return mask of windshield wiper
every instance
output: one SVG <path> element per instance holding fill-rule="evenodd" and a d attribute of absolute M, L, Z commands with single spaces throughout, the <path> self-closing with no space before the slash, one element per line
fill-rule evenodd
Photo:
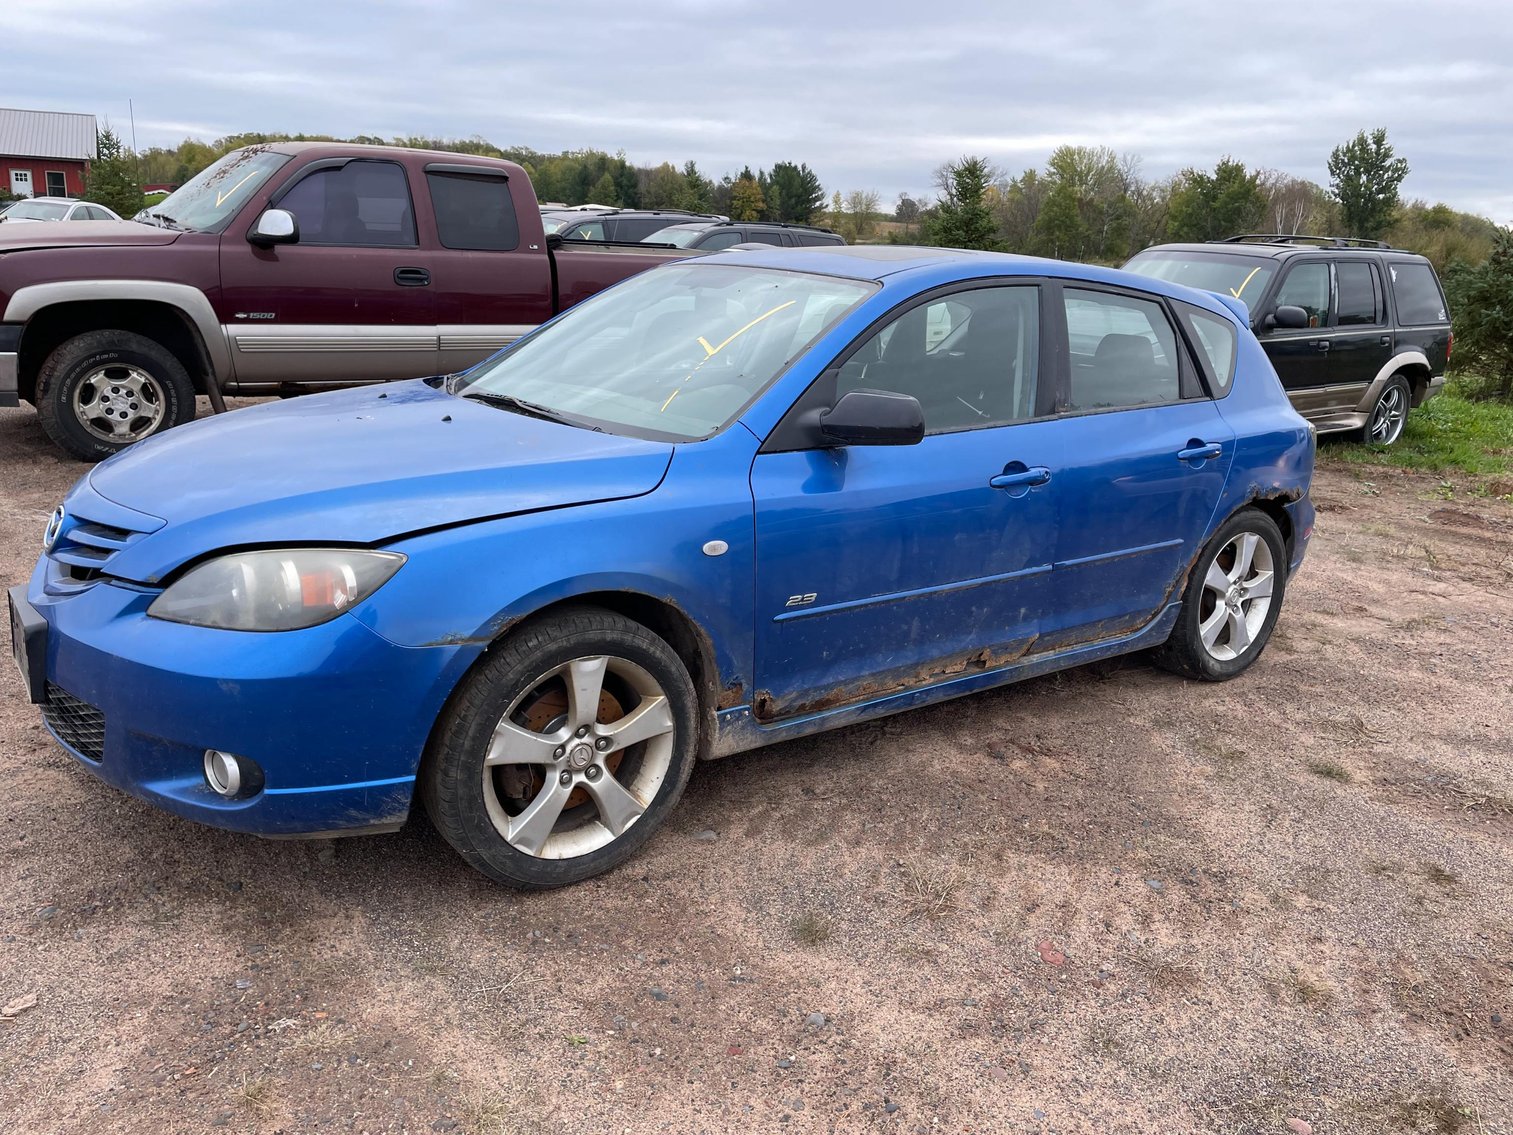
<path fill-rule="evenodd" d="M 145 215 L 157 221 L 159 227 L 187 232 L 192 231 L 189 227 L 159 211 L 149 210 L 144 210 Z"/>
<path fill-rule="evenodd" d="M 485 391 L 468 391 L 458 396 L 463 398 L 477 400 L 532 417 L 583 428 L 592 428 L 579 420 L 544 406 L 515 397 L 511 395 Z"/>

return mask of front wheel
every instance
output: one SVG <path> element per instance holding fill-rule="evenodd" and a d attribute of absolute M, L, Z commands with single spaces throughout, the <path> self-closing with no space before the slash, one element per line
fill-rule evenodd
<path fill-rule="evenodd" d="M 684 663 L 664 641 L 633 620 L 596 608 L 578 608 L 523 625 L 491 653 L 466 681 L 440 721 L 422 769 L 420 788 L 431 823 L 467 862 L 494 880 L 527 890 L 557 887 L 592 877 L 623 861 L 647 841 L 675 805 L 692 770 L 698 743 L 698 701 Z"/>
<path fill-rule="evenodd" d="M 1402 434 L 1411 404 L 1411 391 L 1405 376 L 1393 375 L 1384 385 L 1369 413 L 1366 424 L 1360 431 L 1359 440 L 1365 443 L 1386 446 L 1394 444 Z"/>
<path fill-rule="evenodd" d="M 1288 563 L 1285 543 L 1275 522 L 1259 509 L 1244 509 L 1223 524 L 1208 543 L 1193 566 L 1177 622 L 1167 643 L 1156 652 L 1156 660 L 1167 668 L 1186 676 L 1214 682 L 1233 678 L 1254 663 L 1266 645 L 1280 611 L 1287 580 Z"/>
<path fill-rule="evenodd" d="M 174 354 L 154 340 L 138 334 L 115 330 L 101 330 L 78 335 L 57 347 L 44 362 L 38 376 L 36 400 L 40 421 L 49 438 L 73 457 L 90 462 L 99 461 L 140 440 L 193 419 L 195 412 L 195 393 L 191 378 Z"/>

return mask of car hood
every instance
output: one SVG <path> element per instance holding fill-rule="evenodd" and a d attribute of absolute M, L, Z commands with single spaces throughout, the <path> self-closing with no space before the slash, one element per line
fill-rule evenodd
<path fill-rule="evenodd" d="M 666 471 L 674 448 L 669 444 L 628 438 L 546 421 L 447 394 L 423 380 L 316 395 L 244 409 L 183 426 L 127 450 L 95 468 L 65 501 L 65 509 L 81 521 L 95 519 L 136 532 L 103 568 L 112 577 L 154 584 L 186 562 L 222 548 L 330 543 L 377 545 L 406 534 L 524 512 L 639 496 L 656 488 Z"/>
<path fill-rule="evenodd" d="M 171 244 L 181 236 L 181 232 L 129 221 L 68 221 L 25 223 L 22 219 L 0 220 L 0 253 L 52 247 L 145 247 Z"/>

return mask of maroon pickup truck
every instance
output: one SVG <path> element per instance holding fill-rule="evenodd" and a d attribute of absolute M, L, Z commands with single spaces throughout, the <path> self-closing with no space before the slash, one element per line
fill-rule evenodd
<path fill-rule="evenodd" d="M 193 417 L 197 391 L 221 410 L 224 394 L 279 393 L 460 371 L 601 288 L 687 251 L 553 241 L 544 234 L 535 192 L 525 171 L 512 162 L 448 153 L 325 143 L 281 143 L 234 150 L 135 221 L 0 225 L 0 407 L 32 402 L 51 440 L 79 459 L 95 460 Z"/>

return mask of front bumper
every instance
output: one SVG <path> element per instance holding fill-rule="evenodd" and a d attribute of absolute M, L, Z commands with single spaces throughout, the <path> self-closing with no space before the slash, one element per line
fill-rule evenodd
<path fill-rule="evenodd" d="M 150 619 L 145 612 L 156 592 L 108 582 L 61 592 L 44 558 L 27 589 L 27 600 L 46 623 L 43 671 L 56 704 L 43 712 L 50 732 L 85 768 L 105 782 L 177 815 L 217 827 L 267 836 L 338 835 L 397 829 L 407 817 L 420 758 L 432 724 L 464 661 L 455 647 L 404 648 L 391 644 L 348 615 L 304 631 L 263 634 L 211 630 Z M 262 788 L 244 800 L 215 795 L 205 780 L 202 758 L 211 747 L 256 761 L 265 778 Z"/>

